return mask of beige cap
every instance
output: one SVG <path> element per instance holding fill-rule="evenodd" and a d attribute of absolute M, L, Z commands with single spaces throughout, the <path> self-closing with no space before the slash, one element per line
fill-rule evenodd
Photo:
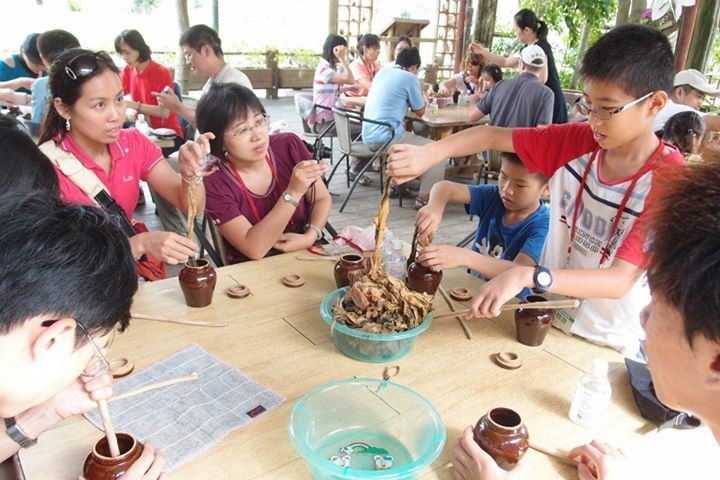
<path fill-rule="evenodd" d="M 679 72 L 675 75 L 673 85 L 675 87 L 686 85 L 696 89 L 701 92 L 708 95 L 716 96 L 720 95 L 720 91 L 711 85 L 703 74 L 697 70 L 693 69 L 687 69 Z"/>
<path fill-rule="evenodd" d="M 521 60 L 527 65 L 533 67 L 543 67 L 545 64 L 545 55 L 543 49 L 536 45 L 529 45 L 522 49 L 520 53 Z"/>

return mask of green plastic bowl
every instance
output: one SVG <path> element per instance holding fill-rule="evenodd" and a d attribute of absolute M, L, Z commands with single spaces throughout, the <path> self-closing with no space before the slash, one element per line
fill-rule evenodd
<path fill-rule="evenodd" d="M 306 461 L 313 476 L 316 480 L 345 479 L 353 480 L 366 479 L 400 480 L 416 478 L 437 459 L 443 449 L 446 439 L 445 426 L 439 413 L 425 397 L 407 387 L 391 382 L 365 378 L 350 378 L 333 382 L 317 387 L 300 398 L 291 412 L 288 427 L 291 443 Z M 361 447 L 354 451 L 349 466 L 338 466 L 330 460 L 331 456 L 341 454 L 338 449 L 351 444 L 362 444 L 387 451 L 393 458 L 393 464 L 388 470 L 375 470 L 373 454 Z"/>
<path fill-rule="evenodd" d="M 408 354 L 416 343 L 417 337 L 432 325 L 432 314 L 428 314 L 420 325 L 404 332 L 389 334 L 375 334 L 351 328 L 336 321 L 333 328 L 333 339 L 337 348 L 347 356 L 361 361 L 375 363 L 383 363 L 399 359 Z M 320 312 L 323 319 L 328 325 L 333 326 L 332 310 L 338 300 L 343 297 L 348 288 L 344 287 L 333 291 L 325 295 L 320 306 Z"/>

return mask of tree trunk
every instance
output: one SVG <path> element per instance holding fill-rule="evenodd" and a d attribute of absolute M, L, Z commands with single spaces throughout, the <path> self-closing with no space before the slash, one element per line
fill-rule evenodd
<path fill-rule="evenodd" d="M 183 92 L 187 92 L 189 84 L 189 68 L 185 61 L 184 53 L 181 47 L 178 46 L 176 58 L 176 81 L 181 85 Z M 179 30 L 181 34 L 190 28 L 189 21 L 189 17 L 187 5 L 187 0 L 176 0 L 176 10 L 177 8 Z"/>
<path fill-rule="evenodd" d="M 574 69 L 569 88 L 572 89 L 577 89 L 579 81 L 579 73 L 583 58 L 587 45 L 591 28 L 588 22 L 586 22 L 583 28 L 580 41 L 578 48 L 578 52 L 576 61 Z"/>
<path fill-rule="evenodd" d="M 647 8 L 647 0 L 632 0 L 630 13 L 629 20 L 630 23 L 638 23 L 640 19 L 642 14 Z"/>
<path fill-rule="evenodd" d="M 720 3 L 715 0 L 700 0 L 696 21 L 687 61 L 686 68 L 693 68 L 703 72 L 705 69 L 707 60 L 711 51 L 714 38 L 714 32 L 718 22 L 718 16 L 720 12 Z"/>
<path fill-rule="evenodd" d="M 475 27 L 473 36 L 473 40 L 482 44 L 491 49 L 494 34 L 494 30 L 497 8 L 497 0 L 479 0 L 475 18 Z"/>
<path fill-rule="evenodd" d="M 631 0 L 618 0 L 618 6 L 615 23 L 615 27 L 628 23 L 629 17 L 629 13 L 631 4 Z"/>
<path fill-rule="evenodd" d="M 213 28 L 218 34 L 219 35 L 220 34 L 219 25 L 219 0 L 212 0 L 212 24 Z"/>

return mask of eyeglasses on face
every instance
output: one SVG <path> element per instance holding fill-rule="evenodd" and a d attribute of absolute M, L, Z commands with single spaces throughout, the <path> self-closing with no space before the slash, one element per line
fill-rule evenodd
<path fill-rule="evenodd" d="M 112 61 L 107 55 L 102 52 L 96 53 L 84 53 L 75 57 L 68 62 L 64 69 L 66 75 L 71 79 L 75 81 L 92 76 L 100 67 L 102 65 Z"/>
<path fill-rule="evenodd" d="M 109 370 L 110 366 L 108 361 L 102 350 L 97 344 L 84 326 L 80 322 L 76 322 L 77 327 L 83 334 L 95 352 L 86 366 L 81 373 L 81 375 L 87 378 L 93 378 L 98 376 Z M 115 333 L 115 329 L 112 329 L 108 334 L 108 339 L 104 347 L 106 349 L 110 347 L 114 339 Z M 44 320 L 41 325 L 47 328 L 59 320 L 58 319 Z"/>
<path fill-rule="evenodd" d="M 603 107 L 593 108 L 583 101 L 581 97 L 576 100 L 575 104 L 579 112 L 583 115 L 588 116 L 592 113 L 595 118 L 603 121 L 608 120 L 613 116 L 627 110 L 635 105 L 636 105 L 648 98 L 656 92 L 653 91 L 616 109 L 610 109 Z"/>
<path fill-rule="evenodd" d="M 263 114 L 261 117 L 256 120 L 252 126 L 240 128 L 234 130 L 228 133 L 234 138 L 240 140 L 247 140 L 251 138 L 252 134 L 256 129 L 261 131 L 267 127 L 269 121 L 269 117 L 267 114 Z"/>

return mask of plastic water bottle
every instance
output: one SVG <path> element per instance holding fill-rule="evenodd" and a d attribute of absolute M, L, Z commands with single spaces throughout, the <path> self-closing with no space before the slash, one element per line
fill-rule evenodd
<path fill-rule="evenodd" d="M 429 113 L 431 117 L 436 117 L 438 114 L 438 106 L 436 98 L 431 98 L 429 106 Z"/>
<path fill-rule="evenodd" d="M 611 386 L 607 379 L 608 369 L 608 364 L 606 360 L 600 359 L 594 359 L 592 371 L 583 376 L 579 382 L 570 409 L 569 416 L 572 421 L 582 426 L 591 427 L 599 425 L 604 419 L 609 407 L 612 391 Z"/>
<path fill-rule="evenodd" d="M 394 239 L 392 242 L 392 250 L 386 262 L 386 272 L 390 275 L 400 280 L 404 281 L 407 267 L 407 257 L 403 254 L 402 247 L 402 243 L 400 239 Z"/>
<path fill-rule="evenodd" d="M 147 136 L 150 132 L 150 127 L 147 122 L 145 118 L 144 114 L 138 114 L 135 123 L 135 127 L 138 131 Z"/>
<path fill-rule="evenodd" d="M 468 96 L 467 92 L 461 92 L 459 97 L 458 104 L 459 105 L 464 106 L 468 104 Z"/>
<path fill-rule="evenodd" d="M 394 234 L 390 229 L 386 230 L 381 248 L 381 254 L 383 261 L 383 265 L 386 266 L 392 251 L 392 243 L 394 238 Z"/>

